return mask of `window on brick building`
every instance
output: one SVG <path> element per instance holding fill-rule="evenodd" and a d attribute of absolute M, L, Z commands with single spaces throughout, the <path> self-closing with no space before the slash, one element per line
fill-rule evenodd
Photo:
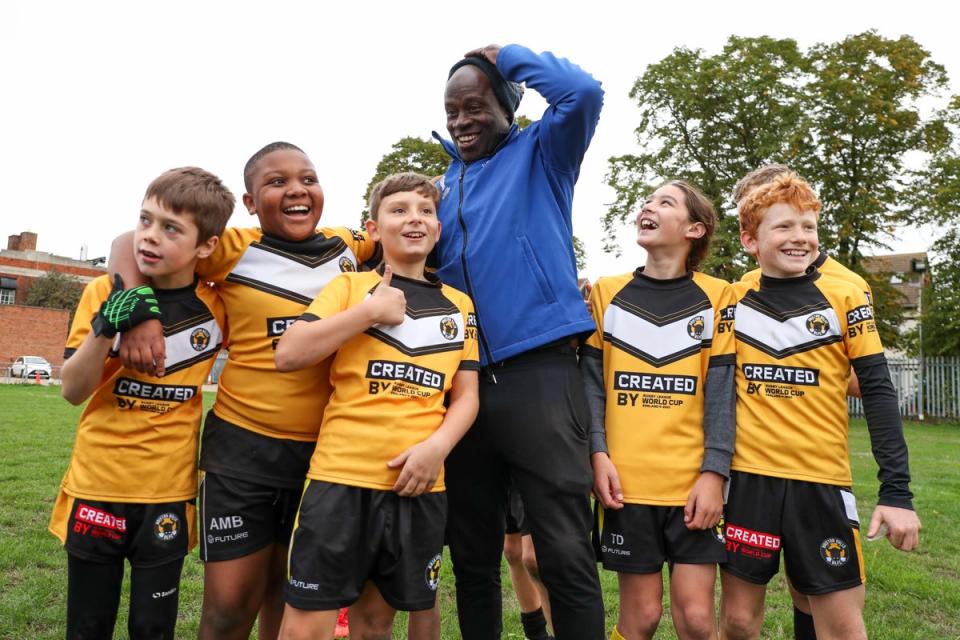
<path fill-rule="evenodd" d="M 0 304 L 15 304 L 17 282 L 15 278 L 0 277 Z"/>

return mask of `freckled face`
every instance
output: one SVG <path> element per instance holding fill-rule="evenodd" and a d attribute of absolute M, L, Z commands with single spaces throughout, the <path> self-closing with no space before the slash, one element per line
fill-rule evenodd
<path fill-rule="evenodd" d="M 798 211 L 793 207 L 785 203 L 776 203 L 765 211 L 758 227 L 755 237 L 746 232 L 741 232 L 741 242 L 748 251 L 757 257 L 763 274 L 774 277 L 784 278 L 802 276 L 818 254 L 819 245 L 817 233 L 817 214 L 812 211 Z"/>

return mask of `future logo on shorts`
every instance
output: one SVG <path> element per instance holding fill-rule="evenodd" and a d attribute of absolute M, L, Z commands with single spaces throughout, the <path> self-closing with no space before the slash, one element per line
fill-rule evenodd
<path fill-rule="evenodd" d="M 829 321 L 823 314 L 815 313 L 807 317 L 806 322 L 806 327 L 809 332 L 815 336 L 820 337 L 826 335 L 829 329 Z"/>
<path fill-rule="evenodd" d="M 687 332 L 690 337 L 695 340 L 701 340 L 702 338 L 705 327 L 705 322 L 702 315 L 698 315 L 690 320 L 687 325 Z"/>
<path fill-rule="evenodd" d="M 342 272 L 355 272 L 356 270 L 354 263 L 346 256 L 342 256 L 339 261 L 339 267 Z"/>
<path fill-rule="evenodd" d="M 190 346 L 196 351 L 200 352 L 205 350 L 209 346 L 211 335 L 207 329 L 201 327 L 194 329 L 190 336 Z"/>
<path fill-rule="evenodd" d="M 441 554 L 437 554 L 427 564 L 425 571 L 425 580 L 428 587 L 431 591 L 436 591 L 438 587 L 440 579 L 440 571 L 442 563 L 442 558 Z"/>
<path fill-rule="evenodd" d="M 448 340 L 452 340 L 458 336 L 458 328 L 456 323 L 452 317 L 447 316 L 442 318 L 440 322 L 440 329 L 442 336 Z"/>
<path fill-rule="evenodd" d="M 849 558 L 847 551 L 847 544 L 843 541 L 837 538 L 832 537 L 824 540 L 820 545 L 820 555 L 827 564 L 834 567 L 840 567 L 844 565 L 848 562 Z"/>
<path fill-rule="evenodd" d="M 155 521 L 154 528 L 154 532 L 157 538 L 164 541 L 169 541 L 175 539 L 179 532 L 180 525 L 178 515 L 168 512 L 160 515 Z"/>

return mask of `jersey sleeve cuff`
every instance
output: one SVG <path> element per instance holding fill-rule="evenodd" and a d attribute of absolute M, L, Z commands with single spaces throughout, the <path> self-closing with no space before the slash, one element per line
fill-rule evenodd
<path fill-rule="evenodd" d="M 458 370 L 480 371 L 480 362 L 473 360 L 463 360 L 458 367 Z"/>
<path fill-rule="evenodd" d="M 730 472 L 730 467 L 732 456 L 729 452 L 717 449 L 708 448 L 704 450 L 704 458 L 700 470 L 702 472 L 711 472 L 719 474 L 725 478 L 729 478 Z"/>
<path fill-rule="evenodd" d="M 601 452 L 609 454 L 606 438 L 606 435 L 604 431 L 589 431 L 590 445 L 590 454 Z"/>

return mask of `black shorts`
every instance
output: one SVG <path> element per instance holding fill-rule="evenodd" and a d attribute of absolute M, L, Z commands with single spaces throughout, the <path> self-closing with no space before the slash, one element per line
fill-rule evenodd
<path fill-rule="evenodd" d="M 299 490 L 267 486 L 207 471 L 202 474 L 199 488 L 200 558 L 204 561 L 218 561 L 231 560 L 249 555 L 272 544 L 288 545 L 293 527 L 300 494 Z"/>
<path fill-rule="evenodd" d="M 606 510 L 597 502 L 595 510 L 594 544 L 598 559 L 606 569 L 618 572 L 644 574 L 661 572 L 664 563 L 675 564 L 713 564 L 725 562 L 727 555 L 722 535 L 717 527 L 703 530 L 689 530 L 684 523 L 683 507 L 627 504 L 620 510 Z"/>
<path fill-rule="evenodd" d="M 780 553 L 783 549 L 785 569 L 792 585 L 802 594 L 817 595 L 859 586 L 865 579 L 855 498 L 848 488 L 734 471 L 731 475 L 729 496 L 726 508 L 725 534 L 729 558 L 723 569 L 735 576 L 752 583 L 765 584 L 778 572 Z"/>
<path fill-rule="evenodd" d="M 125 558 L 136 568 L 152 568 L 183 558 L 188 553 L 193 526 L 194 508 L 192 501 L 154 504 L 105 502 L 73 497 L 69 518 L 66 523 L 65 549 L 72 556 L 92 562 L 110 562 Z"/>
<path fill-rule="evenodd" d="M 524 506 L 519 492 L 512 486 L 507 492 L 507 501 L 505 509 L 505 534 L 513 534 L 530 535 L 530 530 L 526 520 Z"/>
<path fill-rule="evenodd" d="M 429 493 L 413 498 L 400 497 L 393 492 L 308 480 L 302 499 L 290 548 L 285 601 L 293 607 L 306 610 L 334 610 L 356 602 L 366 582 L 372 580 L 387 603 L 396 610 L 413 611 L 432 609 L 436 601 L 436 591 L 439 584 L 447 502 L 446 493 Z"/>

